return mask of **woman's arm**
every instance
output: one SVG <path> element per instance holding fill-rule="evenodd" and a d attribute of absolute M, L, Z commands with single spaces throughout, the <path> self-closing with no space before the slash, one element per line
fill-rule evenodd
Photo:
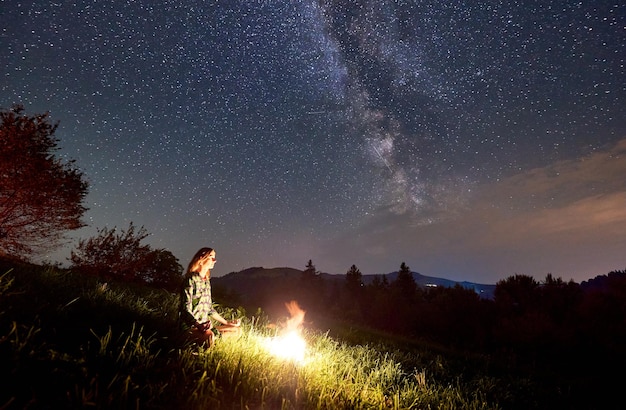
<path fill-rule="evenodd" d="M 195 284 L 192 279 L 188 279 L 186 284 L 183 289 L 181 293 L 181 315 L 183 322 L 190 326 L 194 326 L 198 327 L 199 324 L 193 314 L 193 299 L 195 292 Z"/>
<path fill-rule="evenodd" d="M 214 319 L 224 325 L 237 325 L 240 323 L 237 321 L 230 321 L 230 322 L 223 318 L 218 312 L 215 312 L 210 316 Z"/>

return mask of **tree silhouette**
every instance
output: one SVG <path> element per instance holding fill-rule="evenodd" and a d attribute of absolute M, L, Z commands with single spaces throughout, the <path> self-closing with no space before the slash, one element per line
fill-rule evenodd
<path fill-rule="evenodd" d="M 311 277 L 316 275 L 317 273 L 316 268 L 312 261 L 313 260 L 309 260 L 305 267 L 304 274 L 304 275 L 309 276 Z"/>
<path fill-rule="evenodd" d="M 58 125 L 50 123 L 47 113 L 33 116 L 23 114 L 24 108 L 16 104 L 12 109 L 0 111 L 0 253 L 25 258 L 39 251 L 49 250 L 59 245 L 65 231 L 77 229 L 85 225 L 80 220 L 86 210 L 82 204 L 89 188 L 82 173 L 74 167 L 74 161 L 63 162 L 54 156 L 59 140 L 53 137 Z"/>
<path fill-rule="evenodd" d="M 353 264 L 346 274 L 345 289 L 345 297 L 341 298 L 340 303 L 342 310 L 343 316 L 351 320 L 358 321 L 362 319 L 362 306 L 364 303 L 365 289 L 363 286 L 361 271 Z"/>
<path fill-rule="evenodd" d="M 533 307 L 537 300 L 538 294 L 539 284 L 532 276 L 517 274 L 513 276 L 497 282 L 494 294 L 494 299 L 496 303 L 501 311 L 512 311 L 518 313 L 522 313 Z"/>
<path fill-rule="evenodd" d="M 389 319 L 395 312 L 395 300 L 390 291 L 390 285 L 386 275 L 376 275 L 371 282 L 366 286 L 364 299 L 368 301 L 363 306 L 363 317 L 367 318 L 367 325 L 376 328 L 387 330 L 391 330 L 393 326 Z"/>
<path fill-rule="evenodd" d="M 393 287 L 398 296 L 408 301 L 412 300 L 415 296 L 417 288 L 417 285 L 415 280 L 410 269 L 406 263 L 402 262 L 395 281 L 392 284 Z"/>
<path fill-rule="evenodd" d="M 355 266 L 357 265 L 352 265 L 348 272 L 346 274 L 346 286 L 349 292 L 353 294 L 357 292 L 361 289 L 363 285 L 362 280 L 362 274 L 360 270 Z"/>
<path fill-rule="evenodd" d="M 176 291 L 182 279 L 183 268 L 171 252 L 164 250 L 154 250 L 148 245 L 140 244 L 148 235 L 147 231 L 142 227 L 137 230 L 131 221 L 127 230 L 118 232 L 115 228 L 98 230 L 98 235 L 87 240 L 80 240 L 78 246 L 71 253 L 72 268 L 87 274 L 98 276 L 107 279 L 114 279 L 129 282 L 141 282 Z"/>
<path fill-rule="evenodd" d="M 311 259 L 309 260 L 301 276 L 301 287 L 298 292 L 299 294 L 298 298 L 301 305 L 309 309 L 309 317 L 312 313 L 311 308 L 318 312 L 324 304 L 324 283 Z"/>

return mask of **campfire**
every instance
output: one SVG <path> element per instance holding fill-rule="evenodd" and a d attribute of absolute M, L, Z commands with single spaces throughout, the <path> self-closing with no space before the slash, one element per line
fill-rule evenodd
<path fill-rule="evenodd" d="M 295 300 L 285 304 L 290 316 L 286 323 L 285 327 L 281 330 L 277 336 L 269 338 L 266 342 L 267 349 L 273 355 L 281 358 L 298 362 L 304 361 L 306 349 L 306 343 L 301 334 L 301 328 L 304 318 L 305 312 L 298 305 Z"/>

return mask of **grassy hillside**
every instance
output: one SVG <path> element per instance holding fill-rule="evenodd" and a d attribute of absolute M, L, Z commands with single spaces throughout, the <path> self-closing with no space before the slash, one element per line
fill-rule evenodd
<path fill-rule="evenodd" d="M 218 307 L 226 318 L 243 318 L 243 336 L 237 340 L 219 339 L 211 350 L 198 345 L 179 332 L 177 324 L 178 295 L 156 289 L 105 282 L 61 269 L 4 262 L 0 268 L 0 377 L 6 381 L 0 392 L 0 409 L 97 407 L 95 408 L 214 409 L 410 409 L 449 409 L 544 408 L 558 403 L 558 397 L 540 390 L 530 379 L 510 374 L 484 357 L 469 357 L 409 340 L 394 339 L 328 321 L 302 331 L 308 349 L 302 363 L 273 356 L 265 346 L 278 332 L 269 322 L 280 323 L 281 318 L 269 318 L 261 311 L 249 314 L 235 307 Z"/>

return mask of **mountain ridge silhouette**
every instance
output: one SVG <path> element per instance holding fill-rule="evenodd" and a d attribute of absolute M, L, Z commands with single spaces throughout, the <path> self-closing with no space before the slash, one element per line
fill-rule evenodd
<path fill-rule="evenodd" d="M 233 289 L 248 291 L 253 291 L 254 285 L 249 286 L 249 281 L 255 282 L 259 279 L 280 280 L 284 282 L 299 279 L 306 271 L 288 267 L 276 267 L 272 268 L 256 267 L 250 267 L 237 272 L 231 272 L 225 275 L 213 278 L 212 280 Z M 422 275 L 421 273 L 412 271 L 413 278 L 418 285 L 422 287 L 434 287 L 438 286 L 447 287 L 453 287 L 457 285 L 467 289 L 472 289 L 483 298 L 492 299 L 495 291 L 496 284 L 484 284 L 466 281 L 457 281 L 444 278 Z M 394 271 L 386 274 L 372 274 L 362 275 L 362 281 L 364 285 L 368 285 L 372 283 L 376 277 L 381 278 L 386 277 L 388 282 L 392 282 L 396 279 L 398 272 Z M 323 280 L 331 282 L 345 280 L 346 274 L 335 274 L 320 272 L 316 272 L 315 275 Z"/>

